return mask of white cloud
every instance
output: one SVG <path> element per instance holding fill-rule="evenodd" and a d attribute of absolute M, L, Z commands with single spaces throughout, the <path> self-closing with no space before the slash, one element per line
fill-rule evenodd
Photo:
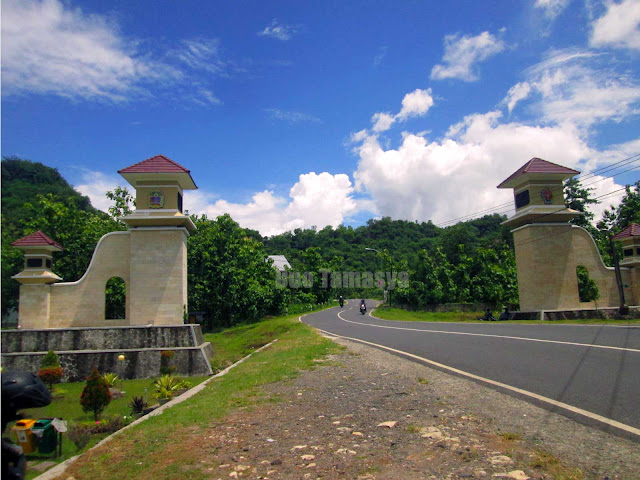
<path fill-rule="evenodd" d="M 180 43 L 180 48 L 171 51 L 169 55 L 175 58 L 191 69 L 204 71 L 221 76 L 229 76 L 229 71 L 232 66 L 229 62 L 222 59 L 220 52 L 220 40 L 216 38 L 201 38 L 197 39 L 182 40 Z"/>
<path fill-rule="evenodd" d="M 517 103 L 521 100 L 526 99 L 529 95 L 531 88 L 528 82 L 521 82 L 511 87 L 506 96 L 503 102 L 507 104 L 508 110 L 510 114 Z"/>
<path fill-rule="evenodd" d="M 298 30 L 298 27 L 290 25 L 286 25 L 280 24 L 277 19 L 273 19 L 270 25 L 266 26 L 262 31 L 258 32 L 258 35 L 270 37 L 285 41 L 289 40 Z"/>
<path fill-rule="evenodd" d="M 425 115 L 434 103 L 434 101 L 431 95 L 431 89 L 425 90 L 418 89 L 410 93 L 406 94 L 402 101 L 402 108 L 396 117 L 396 119 L 403 120 L 413 116 L 421 116 Z"/>
<path fill-rule="evenodd" d="M 504 50 L 505 46 L 502 40 L 493 35 L 487 31 L 475 36 L 457 34 L 445 36 L 444 42 L 445 48 L 443 59 L 444 64 L 435 65 L 431 72 L 431 79 L 445 79 L 449 78 L 460 79 L 466 81 L 474 81 L 478 79 L 478 75 L 472 70 L 474 65 Z"/>
<path fill-rule="evenodd" d="M 288 111 L 274 108 L 265 109 L 271 118 L 287 122 L 291 124 L 306 123 L 322 123 L 322 120 L 310 114 L 302 112 Z"/>
<path fill-rule="evenodd" d="M 386 113 L 377 113 L 372 116 L 371 121 L 374 124 L 372 128 L 374 132 L 382 132 L 388 130 L 395 121 L 395 117 L 390 114 Z"/>
<path fill-rule="evenodd" d="M 227 213 L 243 227 L 255 229 L 265 236 L 269 236 L 299 228 L 338 226 L 344 221 L 345 217 L 361 209 L 362 205 L 353 196 L 353 188 L 348 176 L 344 174 L 332 175 L 326 172 L 318 174 L 312 172 L 298 176 L 299 180 L 290 190 L 288 199 L 274 195 L 272 191 L 267 190 L 254 194 L 251 201 L 247 203 L 233 203 L 221 200 L 201 208 L 197 213 L 203 213 L 212 218 Z M 196 214 L 196 209 L 190 211 Z"/>
<path fill-rule="evenodd" d="M 93 207 L 100 210 L 107 212 L 109 207 L 113 206 L 113 202 L 106 197 L 107 191 L 113 191 L 116 187 L 126 185 L 129 191 L 133 190 L 120 176 L 109 175 L 96 171 L 84 171 L 81 176 L 82 183 L 73 187 L 79 192 L 89 198 Z"/>
<path fill-rule="evenodd" d="M 399 148 L 385 149 L 372 134 L 360 146 L 358 168 L 354 175 L 357 190 L 370 194 L 379 214 L 400 219 L 441 222 L 513 200 L 512 192 L 495 189 L 497 185 L 532 157 L 537 156 L 572 168 L 591 153 L 575 128 L 568 126 L 535 127 L 514 123 L 500 124 L 501 112 L 489 112 L 469 116 L 452 128 L 447 136 L 440 141 L 429 142 L 421 136 L 406 133 Z"/>
<path fill-rule="evenodd" d="M 424 116 L 433 105 L 434 101 L 431 95 L 431 89 L 424 90 L 420 89 L 416 90 L 405 95 L 402 101 L 402 107 L 400 112 L 395 115 L 383 112 L 377 113 L 372 116 L 371 120 L 373 124 L 372 131 L 379 133 L 389 130 L 396 120 L 403 121 L 414 116 Z"/>
<path fill-rule="evenodd" d="M 592 189 L 591 194 L 592 198 L 603 197 L 603 198 L 597 200 L 601 203 L 588 205 L 587 209 L 595 215 L 594 221 L 596 222 L 600 220 L 605 210 L 610 209 L 611 205 L 618 205 L 624 196 L 626 191 L 622 190 L 612 195 L 605 195 L 611 192 L 615 192 L 622 189 L 622 185 L 617 184 L 613 178 L 608 178 L 601 176 L 594 176 L 583 182 L 583 186 Z"/>
<path fill-rule="evenodd" d="M 640 50 L 640 0 L 624 0 L 618 4 L 612 1 L 607 2 L 607 10 L 605 14 L 592 23 L 592 33 L 590 39 L 590 45 L 597 47 L 605 47 L 607 46 Z"/>
<path fill-rule="evenodd" d="M 541 62 L 525 70 L 527 81 L 514 85 L 503 101 L 511 111 L 517 102 L 526 97 L 531 99 L 531 109 L 547 123 L 571 123 L 584 128 L 586 133 L 593 125 L 607 121 L 623 121 L 640 112 L 640 82 L 631 77 L 619 74 L 609 66 L 600 64 L 607 59 L 599 54 L 571 49 L 557 51 L 553 51 Z"/>
<path fill-rule="evenodd" d="M 375 56 L 373 60 L 373 66 L 376 67 L 380 66 L 386 56 L 388 50 L 388 46 L 382 46 L 378 49 L 378 53 Z"/>
<path fill-rule="evenodd" d="M 535 0 L 535 7 L 539 8 L 544 9 L 546 15 L 551 18 L 555 18 L 557 16 L 567 7 L 571 0 Z"/>
<path fill-rule="evenodd" d="M 2 3 L 2 78 L 4 94 L 20 94 L 28 92 L 51 94 L 74 98 L 94 99 L 98 98 L 121 101 L 134 91 L 140 94 L 139 85 L 144 81 L 178 77 L 179 73 L 171 68 L 137 56 L 135 51 L 119 34 L 116 28 L 103 18 L 96 15 L 86 15 L 79 9 L 67 9 L 58 0 L 7 0 Z"/>

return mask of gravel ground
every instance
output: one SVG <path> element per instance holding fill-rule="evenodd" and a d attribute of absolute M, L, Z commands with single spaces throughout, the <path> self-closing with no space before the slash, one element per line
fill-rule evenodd
<path fill-rule="evenodd" d="M 576 422 L 518 399 L 467 380 L 392 355 L 374 348 L 338 339 L 348 350 L 319 363 L 327 365 L 303 373 L 294 380 L 265 387 L 267 392 L 281 400 L 237 412 L 211 428 L 201 440 L 189 448 L 206 448 L 208 459 L 204 468 L 212 478 L 295 479 L 459 479 L 640 479 L 640 444 Z"/>

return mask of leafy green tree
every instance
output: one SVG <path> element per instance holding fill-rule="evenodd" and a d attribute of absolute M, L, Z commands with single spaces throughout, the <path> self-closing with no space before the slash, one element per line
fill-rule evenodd
<path fill-rule="evenodd" d="M 276 285 L 276 270 L 265 260 L 267 256 L 261 243 L 245 235 L 244 230 L 226 214 L 213 221 L 204 216 L 192 218 L 198 229 L 188 239 L 188 292 L 190 309 L 208 312 L 208 327 L 225 327 L 246 322 L 254 322 L 269 314 L 277 313 L 283 309 L 286 302 L 286 291 Z"/>
<path fill-rule="evenodd" d="M 111 217 L 117 220 L 125 216 L 130 215 L 133 211 L 131 207 L 135 207 L 135 199 L 132 193 L 130 193 L 126 187 L 117 186 L 113 191 L 108 191 L 106 194 L 107 198 L 113 201 L 114 203 L 108 210 Z"/>
<path fill-rule="evenodd" d="M 570 223 L 584 227 L 590 231 L 594 230 L 592 223 L 595 215 L 587 209 L 589 205 L 598 204 L 598 200 L 594 199 L 592 195 L 593 189 L 583 187 L 579 179 L 574 177 L 565 182 L 564 187 L 565 204 L 567 208 L 575 210 L 584 214 L 573 219 Z"/>
<path fill-rule="evenodd" d="M 599 290 L 595 281 L 591 279 L 586 268 L 582 265 L 578 265 L 576 269 L 578 285 L 579 296 L 580 302 L 588 302 L 596 300 L 599 298 Z"/>
<path fill-rule="evenodd" d="M 91 412 L 94 416 L 94 420 L 98 421 L 100 415 L 109 404 L 112 398 L 108 385 L 98 370 L 94 368 L 86 381 L 86 384 L 81 394 L 80 403 L 84 412 Z"/>

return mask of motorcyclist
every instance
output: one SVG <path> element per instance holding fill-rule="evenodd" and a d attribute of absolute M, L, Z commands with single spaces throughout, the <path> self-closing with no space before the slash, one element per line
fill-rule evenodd
<path fill-rule="evenodd" d="M 366 306 L 365 299 L 361 299 L 360 304 L 360 310 L 363 315 L 366 310 Z"/>
<path fill-rule="evenodd" d="M 344 299 L 342 295 L 339 296 L 339 301 L 340 307 L 343 307 L 344 303 Z"/>

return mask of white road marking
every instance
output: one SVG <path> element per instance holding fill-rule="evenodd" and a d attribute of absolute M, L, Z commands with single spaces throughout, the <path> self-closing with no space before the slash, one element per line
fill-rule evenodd
<path fill-rule="evenodd" d="M 501 335 L 463 332 L 459 332 L 439 330 L 419 329 L 413 328 L 379 325 L 356 322 L 344 319 L 339 311 L 338 316 L 342 321 L 354 324 L 378 328 L 382 328 L 399 330 L 456 335 L 488 337 L 510 339 L 535 342 L 550 343 L 585 347 L 617 350 L 631 352 L 640 353 L 640 349 L 627 348 L 610 346 L 559 341 L 521 337 Z"/>
<path fill-rule="evenodd" d="M 578 414 L 611 426 L 635 435 L 640 436 L 640 429 L 630 426 L 614 420 L 544 396 L 483 377 L 461 370 L 446 365 L 403 351 L 382 345 L 358 339 L 335 334 L 321 329 L 317 329 L 328 335 L 362 343 L 407 356 L 466 377 L 506 389 L 551 405 L 562 408 L 573 413 Z"/>

